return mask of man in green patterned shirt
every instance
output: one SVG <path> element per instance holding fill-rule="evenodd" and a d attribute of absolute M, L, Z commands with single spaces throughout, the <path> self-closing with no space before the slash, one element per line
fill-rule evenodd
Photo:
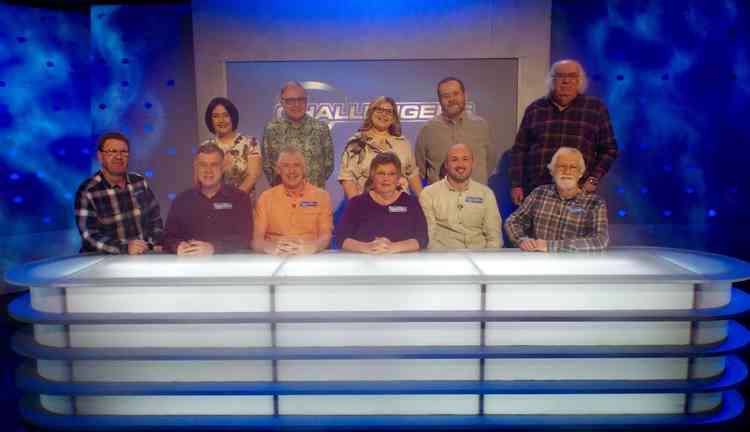
<path fill-rule="evenodd" d="M 282 86 L 280 94 L 280 101 L 283 111 L 281 118 L 269 122 L 265 127 L 262 140 L 263 170 L 270 184 L 274 186 L 279 184 L 280 180 L 274 169 L 273 162 L 277 160 L 279 151 L 284 147 L 291 146 L 298 148 L 304 156 L 307 169 L 307 177 L 310 182 L 321 188 L 325 189 L 326 181 L 333 172 L 334 164 L 334 148 L 329 128 L 326 124 L 313 118 L 306 113 L 307 107 L 307 96 L 302 84 L 296 81 L 289 81 Z"/>

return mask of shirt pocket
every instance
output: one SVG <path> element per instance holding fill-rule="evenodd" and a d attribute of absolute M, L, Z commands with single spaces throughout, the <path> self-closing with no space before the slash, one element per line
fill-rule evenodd
<path fill-rule="evenodd" d="M 464 226 L 469 227 L 481 227 L 483 224 L 485 211 L 484 206 L 476 204 L 469 203 L 465 203 L 461 213 L 462 222 Z"/>

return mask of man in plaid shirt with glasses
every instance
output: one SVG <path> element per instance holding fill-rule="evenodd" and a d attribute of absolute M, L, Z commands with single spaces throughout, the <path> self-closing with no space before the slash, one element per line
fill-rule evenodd
<path fill-rule="evenodd" d="M 81 184 L 76 193 L 75 206 L 76 223 L 82 240 L 81 252 L 93 252 L 138 255 L 150 250 L 160 250 L 163 227 L 159 205 L 145 178 L 139 174 L 127 172 L 129 153 L 129 140 L 122 134 L 115 132 L 103 134 L 98 141 L 97 156 L 101 164 L 101 170 Z"/>
<path fill-rule="evenodd" d="M 580 150 L 589 169 L 582 186 L 586 192 L 595 192 L 601 179 L 608 171 L 617 157 L 618 151 L 613 129 L 608 111 L 603 101 L 595 97 L 583 94 L 587 87 L 587 78 L 584 70 L 579 62 L 572 60 L 563 60 L 555 63 L 548 74 L 547 81 L 548 95 L 536 100 L 527 107 L 512 148 L 509 174 L 511 182 L 511 196 L 514 204 L 520 205 L 524 197 L 538 186 L 553 182 L 547 170 L 547 166 L 556 150 L 561 147 L 571 147 Z"/>
<path fill-rule="evenodd" d="M 505 224 L 505 228 L 510 240 L 525 252 L 562 252 L 599 251 L 606 248 L 609 241 L 607 211 L 606 202 L 598 195 L 581 189 L 579 182 L 587 168 L 580 150 L 568 147 L 561 147 L 553 156 L 548 167 L 555 183 L 537 187 L 526 197 L 520 207 L 510 215 Z"/>

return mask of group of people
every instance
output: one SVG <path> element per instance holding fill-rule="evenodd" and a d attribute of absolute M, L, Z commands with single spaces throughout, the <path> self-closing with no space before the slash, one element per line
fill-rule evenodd
<path fill-rule="evenodd" d="M 83 251 L 119 254 L 140 254 L 150 250 L 187 255 L 207 255 L 250 248 L 261 253 L 284 255 L 311 254 L 328 248 L 334 231 L 332 203 L 324 184 L 334 171 L 334 148 L 328 126 L 307 114 L 307 94 L 299 82 L 288 82 L 281 87 L 280 99 L 283 115 L 267 124 L 261 140 L 238 132 L 239 111 L 227 98 L 214 98 L 206 108 L 205 123 L 213 137 L 199 145 L 193 163 L 195 186 L 176 196 L 163 227 L 158 203 L 144 176 L 128 171 L 129 138 L 117 132 L 105 133 L 98 141 L 97 155 L 102 169 L 81 184 L 76 195 L 75 210 Z M 369 104 L 362 126 L 345 144 L 337 177 L 348 201 L 343 216 L 335 229 L 337 242 L 343 250 L 365 253 L 392 253 L 431 249 L 477 249 L 502 247 L 501 219 L 494 192 L 485 184 L 497 165 L 497 151 L 488 122 L 466 109 L 466 90 L 460 78 L 448 77 L 436 84 L 442 112 L 423 126 L 419 133 L 414 151 L 401 129 L 397 104 L 391 97 L 378 97 Z M 617 156 L 617 147 L 607 109 L 601 100 L 584 94 L 588 80 L 579 62 L 564 60 L 553 64 L 548 77 L 548 94 L 532 103 L 526 110 L 511 151 L 511 198 L 518 207 L 505 221 L 505 231 L 512 242 L 524 251 L 593 251 L 608 247 L 607 204 L 595 191 Z M 258 178 L 264 173 L 272 187 L 255 199 L 253 192 Z"/>

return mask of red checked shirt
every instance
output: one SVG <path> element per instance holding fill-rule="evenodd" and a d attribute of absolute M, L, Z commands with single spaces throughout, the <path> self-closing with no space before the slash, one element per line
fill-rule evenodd
<path fill-rule="evenodd" d="M 547 165 L 559 147 L 571 147 L 579 149 L 584 156 L 587 170 L 584 178 L 591 176 L 601 179 L 611 167 L 618 154 L 617 144 L 607 108 L 599 98 L 579 94 L 562 112 L 554 105 L 550 97 L 539 98 L 527 107 L 516 137 L 515 143 L 511 150 L 511 164 L 509 172 L 512 187 L 523 187 L 525 193 L 529 193 L 536 186 L 553 183 Z"/>

